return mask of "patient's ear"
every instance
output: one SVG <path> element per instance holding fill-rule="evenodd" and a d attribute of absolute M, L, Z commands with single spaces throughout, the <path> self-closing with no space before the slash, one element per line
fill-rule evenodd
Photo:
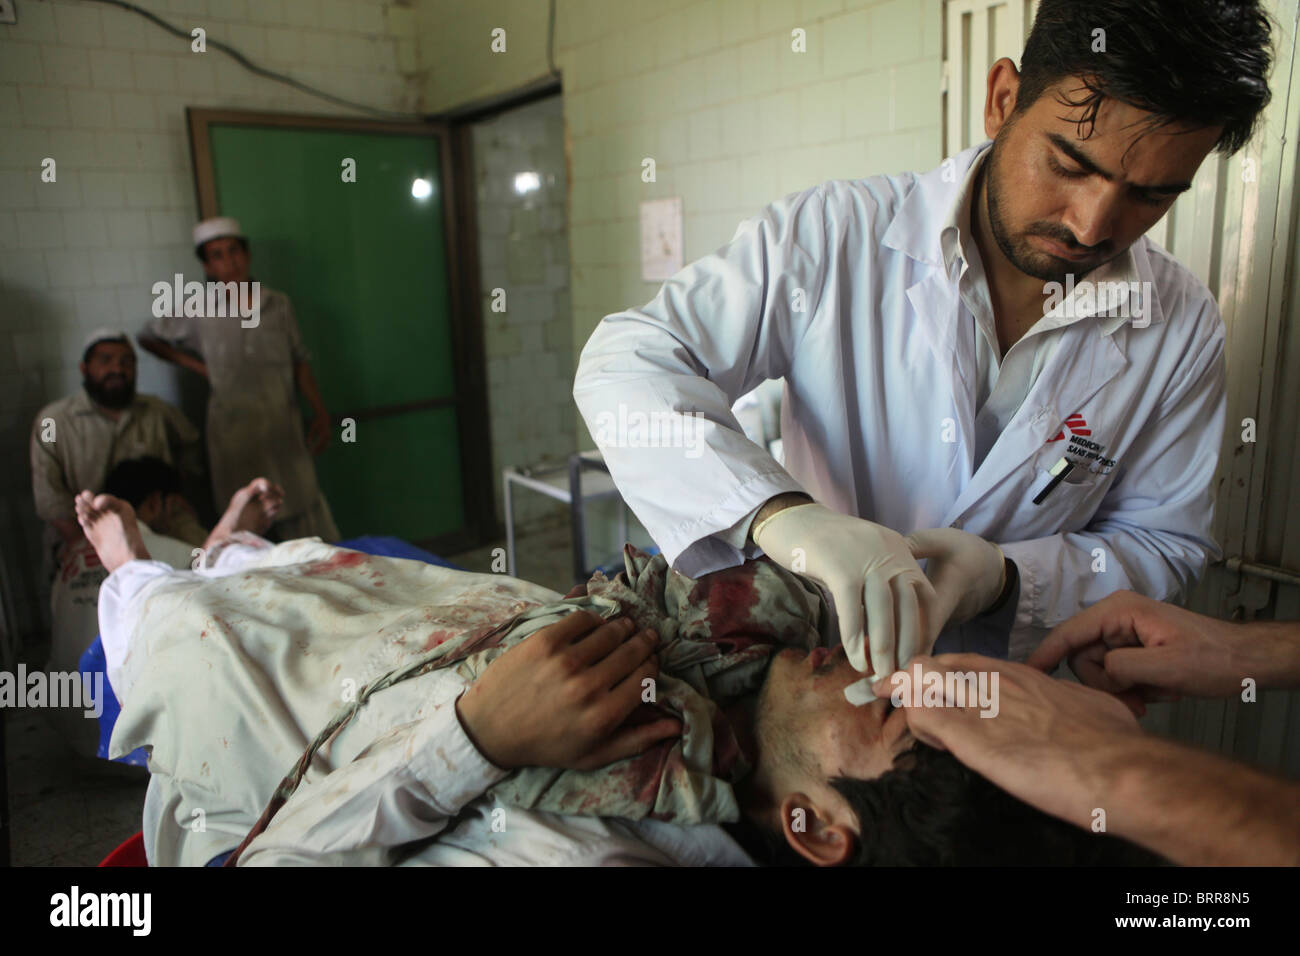
<path fill-rule="evenodd" d="M 847 863 L 855 854 L 856 836 L 850 827 L 830 821 L 825 808 L 818 808 L 812 799 L 802 793 L 791 793 L 786 796 L 780 808 L 782 831 L 785 839 L 792 849 L 817 866 L 838 866 Z"/>

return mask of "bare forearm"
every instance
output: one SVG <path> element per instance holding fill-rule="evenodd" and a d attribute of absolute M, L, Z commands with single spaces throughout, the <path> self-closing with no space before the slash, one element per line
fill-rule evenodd
<path fill-rule="evenodd" d="M 1254 678 L 1259 686 L 1265 688 L 1289 689 L 1300 688 L 1300 624 L 1292 622 L 1257 622 L 1239 625 L 1240 629 L 1236 655 L 1243 675 Z"/>
<path fill-rule="evenodd" d="M 142 348 L 161 359 L 180 366 L 207 378 L 207 371 L 205 363 L 186 352 L 154 336 L 140 335 L 138 340 Z"/>
<path fill-rule="evenodd" d="M 1099 803 L 1106 813 L 1107 832 L 1136 842 L 1180 865 L 1207 866 L 1259 865 L 1300 865 L 1300 784 L 1273 777 L 1246 766 L 1166 740 L 1137 734 L 1095 749 L 1084 761 L 1091 791 L 1104 794 Z"/>

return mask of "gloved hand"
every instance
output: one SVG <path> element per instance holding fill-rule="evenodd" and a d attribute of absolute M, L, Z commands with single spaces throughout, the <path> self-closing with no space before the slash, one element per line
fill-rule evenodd
<path fill-rule="evenodd" d="M 833 511 L 823 505 L 811 502 L 784 509 L 756 524 L 750 533 L 754 541 L 773 560 L 785 568 L 810 577 L 828 589 L 834 602 L 842 642 L 851 665 L 865 673 L 869 662 L 876 675 L 888 675 L 916 655 L 929 652 L 933 638 L 928 638 L 938 596 L 910 552 L 905 538 L 885 526 Z M 870 663 L 867 656 L 866 634 L 870 640 Z"/>
<path fill-rule="evenodd" d="M 1004 554 L 998 546 L 976 535 L 951 528 L 917 530 L 905 540 L 914 559 L 928 559 L 926 574 L 936 593 L 935 612 L 928 622 L 929 628 L 927 649 L 932 646 L 938 635 L 948 624 L 965 622 L 985 611 L 997 601 L 1006 584 L 1006 567 Z"/>

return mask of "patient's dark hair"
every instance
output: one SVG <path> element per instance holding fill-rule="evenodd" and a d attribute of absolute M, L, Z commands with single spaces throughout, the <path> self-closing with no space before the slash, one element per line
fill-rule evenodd
<path fill-rule="evenodd" d="M 1080 79 L 1085 90 L 1062 90 L 1071 107 L 1086 106 L 1080 124 L 1079 137 L 1087 138 L 1102 98 L 1109 97 L 1153 114 L 1152 128 L 1177 121 L 1197 127 L 1224 126 L 1215 148 L 1229 156 L 1249 141 L 1258 117 L 1271 98 L 1267 82 L 1271 66 L 1270 21 L 1257 0 L 1042 0 L 1023 52 L 1015 114 L 1023 113 L 1052 85 L 1071 77 Z M 1094 49 L 1098 30 L 1104 30 L 1105 49 Z"/>
<path fill-rule="evenodd" d="M 894 768 L 877 779 L 832 778 L 831 785 L 848 801 L 858 819 L 860 835 L 852 866 L 1146 866 L 1167 864 L 1162 858 L 1120 838 L 1081 829 L 1031 807 L 960 763 L 950 754 L 922 744 L 896 758 Z M 766 832 L 766 862 L 772 865 L 809 865 L 785 843 L 784 835 Z"/>
<path fill-rule="evenodd" d="M 104 483 L 102 491 L 124 500 L 137 509 L 155 490 L 165 495 L 181 492 L 181 479 L 175 468 L 154 455 L 121 461 L 111 470 Z"/>

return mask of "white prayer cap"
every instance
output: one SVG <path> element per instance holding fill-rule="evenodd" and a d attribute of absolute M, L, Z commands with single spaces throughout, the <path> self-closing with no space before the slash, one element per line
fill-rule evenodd
<path fill-rule="evenodd" d="M 83 361 L 85 361 L 94 346 L 104 341 L 119 342 L 131 346 L 130 339 L 125 331 L 106 328 L 98 328 L 86 338 L 83 347 Z"/>
<path fill-rule="evenodd" d="M 236 219 L 228 217 L 216 217 L 201 221 L 193 228 L 193 242 L 196 250 L 208 241 L 219 238 L 230 237 L 245 239 L 240 224 Z"/>

